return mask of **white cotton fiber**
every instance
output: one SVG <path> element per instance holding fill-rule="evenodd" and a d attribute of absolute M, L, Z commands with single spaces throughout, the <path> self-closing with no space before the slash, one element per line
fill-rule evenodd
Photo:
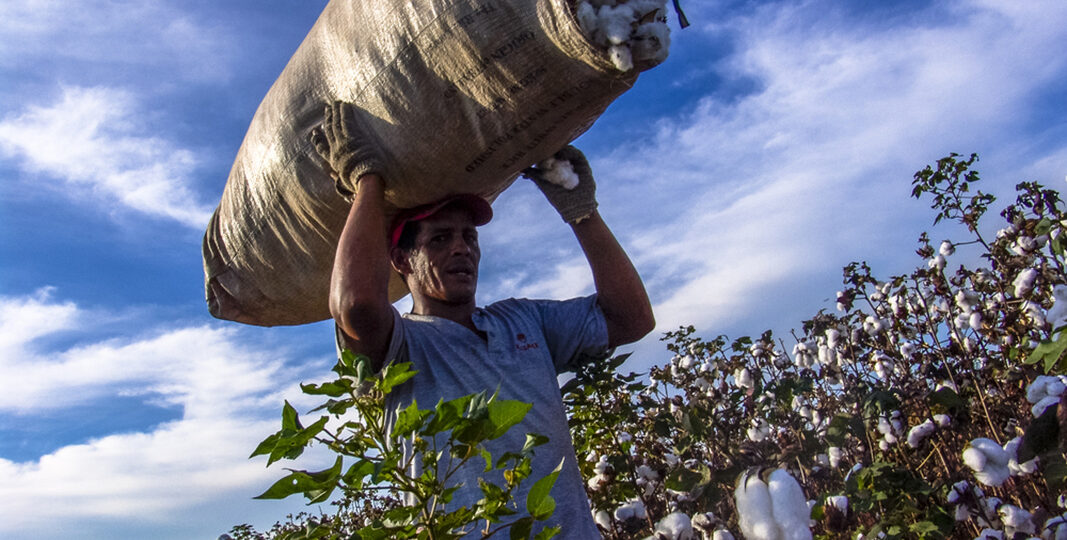
<path fill-rule="evenodd" d="M 810 510 L 803 492 L 800 486 L 792 476 L 784 469 L 776 469 L 768 478 L 768 489 L 772 502 L 773 515 L 783 534 L 783 540 L 810 540 L 812 536 L 809 526 L 810 516 Z"/>
<path fill-rule="evenodd" d="M 663 62 L 668 57 L 670 42 L 670 34 L 669 29 L 665 24 L 654 22 L 641 24 L 633 34 L 631 45 L 632 56 L 637 59 L 643 61 Z"/>
<path fill-rule="evenodd" d="M 614 45 L 618 45 L 623 44 L 629 41 L 635 16 L 633 9 L 626 4 L 622 4 L 613 8 L 606 6 L 601 8 L 598 13 L 600 28 L 608 42 Z"/>
<path fill-rule="evenodd" d="M 1047 313 L 1047 322 L 1055 329 L 1067 325 L 1067 286 L 1063 285 L 1056 285 L 1053 290 L 1054 303 Z"/>
<path fill-rule="evenodd" d="M 581 2 L 577 5 L 576 14 L 576 18 L 583 33 L 587 36 L 592 36 L 595 34 L 598 24 L 596 10 L 593 5 L 587 2 Z"/>
<path fill-rule="evenodd" d="M 609 56 L 615 67 L 621 71 L 628 71 L 633 69 L 633 61 L 631 52 L 628 46 L 621 45 L 614 45 L 609 48 Z"/>
<path fill-rule="evenodd" d="M 579 0 L 576 5 L 575 15 L 579 26 L 586 37 L 592 44 L 607 49 L 609 56 L 615 67 L 621 71 L 633 70 L 635 62 L 658 64 L 665 60 L 669 52 L 670 32 L 666 22 L 666 0 L 623 0 L 619 1 Z"/>
<path fill-rule="evenodd" d="M 560 160 L 551 157 L 538 164 L 538 168 L 542 170 L 544 180 L 568 190 L 574 189 L 579 183 L 579 178 L 573 167 L 572 163 L 567 160 Z"/>
<path fill-rule="evenodd" d="M 672 540 L 692 540 L 694 535 L 693 530 L 689 516 L 681 512 L 674 512 L 666 516 L 656 524 L 655 531 L 656 537 Z"/>
<path fill-rule="evenodd" d="M 964 463 L 973 470 L 976 479 L 983 484 L 990 486 L 1000 486 L 1011 475 L 1008 465 L 1010 458 L 1005 449 L 992 440 L 985 438 L 978 438 L 971 441 L 962 456 Z"/>
<path fill-rule="evenodd" d="M 739 525 L 745 537 L 752 540 L 780 540 L 782 536 L 781 531 L 773 518 L 771 497 L 766 484 L 759 477 L 755 471 L 749 471 L 741 474 L 735 493 L 735 499 L 739 521 Z"/>

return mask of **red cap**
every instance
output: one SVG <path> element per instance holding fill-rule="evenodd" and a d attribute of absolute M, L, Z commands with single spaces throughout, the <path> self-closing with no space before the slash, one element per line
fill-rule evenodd
<path fill-rule="evenodd" d="M 395 247 L 399 241 L 406 224 L 423 220 L 433 215 L 446 206 L 457 205 L 466 209 L 470 214 L 475 226 L 480 226 L 486 224 L 492 219 L 493 213 L 490 205 L 486 200 L 479 196 L 471 194 L 459 194 L 444 198 L 436 202 L 400 211 L 393 220 L 390 230 L 390 248 Z"/>

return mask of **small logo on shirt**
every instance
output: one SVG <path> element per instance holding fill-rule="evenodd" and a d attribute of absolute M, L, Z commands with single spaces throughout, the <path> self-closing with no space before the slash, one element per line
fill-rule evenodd
<path fill-rule="evenodd" d="M 524 333 L 520 333 L 516 335 L 516 349 L 520 351 L 525 351 L 531 349 L 535 349 L 539 348 L 539 344 L 536 342 L 527 342 L 527 339 Z"/>

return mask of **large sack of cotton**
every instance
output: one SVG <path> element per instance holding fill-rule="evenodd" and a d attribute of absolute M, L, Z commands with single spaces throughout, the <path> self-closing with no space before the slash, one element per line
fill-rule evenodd
<path fill-rule="evenodd" d="M 258 325 L 302 324 L 328 318 L 328 286 L 335 248 L 349 205 L 336 191 L 327 166 L 310 145 L 309 133 L 322 122 L 324 104 L 338 99 L 357 105 L 363 123 L 385 151 L 388 211 L 422 204 L 456 192 L 478 193 L 491 201 L 511 183 L 520 170 L 547 157 L 585 131 L 613 100 L 632 86 L 639 72 L 663 60 L 667 47 L 620 67 L 618 45 L 608 46 L 586 15 L 580 25 L 575 14 L 587 1 L 561 0 L 331 0 L 258 108 L 236 158 L 219 205 L 206 231 L 203 248 L 208 309 L 215 317 Z M 651 17 L 634 9 L 634 35 L 643 47 L 660 45 L 636 30 Z M 397 279 L 390 286 L 391 300 L 406 293 Z"/>

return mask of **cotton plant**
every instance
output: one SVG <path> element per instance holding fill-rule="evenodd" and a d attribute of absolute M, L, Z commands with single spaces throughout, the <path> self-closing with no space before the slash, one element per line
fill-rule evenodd
<path fill-rule="evenodd" d="M 818 313 L 784 340 L 768 331 L 754 337 L 701 339 L 691 326 L 666 333 L 667 362 L 638 374 L 617 371 L 624 359 L 593 365 L 564 388 L 578 453 L 596 453 L 597 459 L 581 463 L 585 478 L 600 478 L 586 487 L 605 538 L 653 538 L 672 534 L 659 525 L 688 517 L 695 538 L 753 537 L 747 526 L 779 531 L 741 511 L 752 501 L 722 496 L 739 488 L 734 479 L 753 466 L 768 472 L 757 480 L 768 486 L 770 472 L 788 469 L 814 505 L 804 505 L 803 529 L 818 537 L 911 538 L 977 538 L 982 532 L 1043 535 L 1036 517 L 1054 504 L 1057 483 L 1049 466 L 1057 457 L 1024 436 L 1038 420 L 1054 422 L 1064 367 L 1054 347 L 1067 305 L 1067 277 L 1062 259 L 1067 218 L 1053 193 L 1035 185 L 1022 185 L 1018 201 L 1001 214 L 1009 225 L 990 238 L 978 221 L 993 199 L 971 188 L 976 179 L 967 168 L 972 162 L 953 157 L 916 176 L 917 196 L 932 196 L 939 219 L 958 222 L 971 233 L 972 239 L 920 239 L 915 272 L 880 278 L 864 262 L 848 265 L 835 305 Z M 644 518 L 615 519 L 615 511 L 641 501 Z M 1029 410 L 1042 401 L 1049 412 L 1040 419 Z M 1024 533 L 1023 511 L 1030 514 L 1035 532 Z M 604 475 L 600 456 L 605 456 L 615 472 Z M 751 479 L 754 496 L 760 501 L 760 487 Z"/>

